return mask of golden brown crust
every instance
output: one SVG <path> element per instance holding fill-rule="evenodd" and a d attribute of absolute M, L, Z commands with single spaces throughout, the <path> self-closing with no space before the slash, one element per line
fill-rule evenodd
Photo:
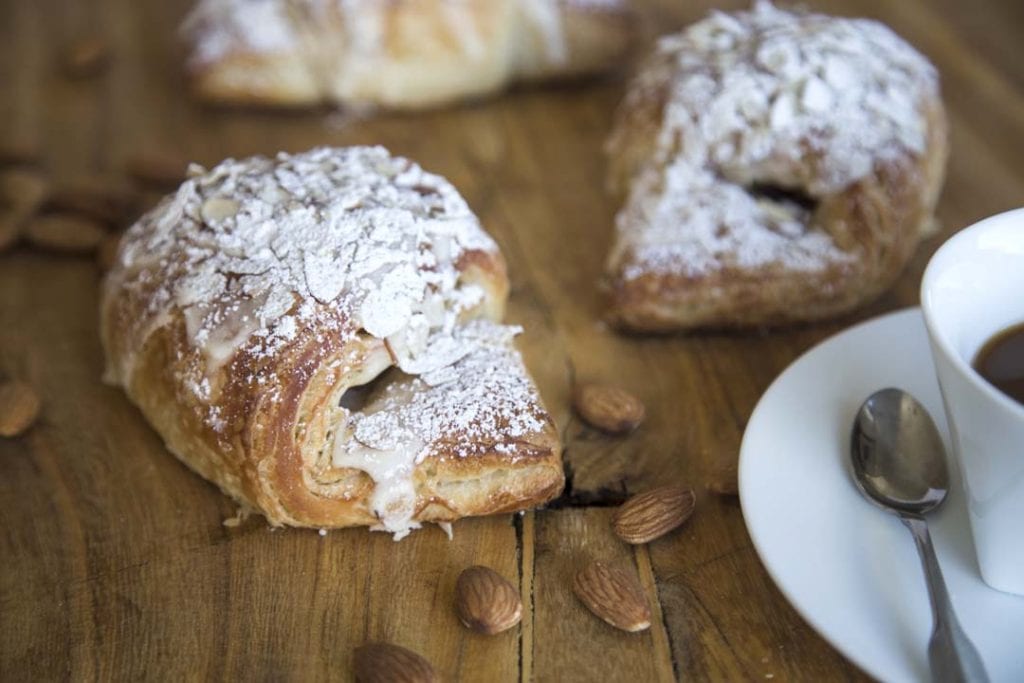
<path fill-rule="evenodd" d="M 331 457 L 348 413 L 340 404 L 348 388 L 369 382 L 397 362 L 387 341 L 355 330 L 343 307 L 301 301 L 318 309 L 316 315 L 303 320 L 291 340 L 269 353 L 258 335 L 252 335 L 205 375 L 210 391 L 197 393 L 194 386 L 195 367 L 209 367 L 204 345 L 192 343 L 184 311 L 172 305 L 167 313 L 154 316 L 163 286 L 156 271 L 137 271 L 122 260 L 105 282 L 101 311 L 101 330 L 111 379 L 121 385 L 177 457 L 247 508 L 263 513 L 270 523 L 330 528 L 379 523 L 369 500 L 376 484 L 366 472 L 352 467 L 336 467 Z M 535 431 L 504 437 L 499 434 L 467 456 L 458 432 L 431 444 L 429 455 L 416 464 L 412 476 L 416 494 L 414 521 L 451 521 L 465 516 L 491 514 L 540 505 L 560 493 L 563 481 L 557 431 L 542 407 L 535 407 L 545 419 Z M 479 304 L 463 313 L 463 317 L 501 320 L 508 291 L 504 260 L 496 250 L 467 249 L 454 261 L 462 287 L 477 286 L 484 294 Z M 144 239 L 148 230 L 142 225 L 129 234 L 129 241 Z"/>
<path fill-rule="evenodd" d="M 625 329 L 647 332 L 663 332 L 692 327 L 716 328 L 770 326 L 823 319 L 845 313 L 872 301 L 890 288 L 913 254 L 922 236 L 932 228 L 934 206 L 948 155 L 945 118 L 940 105 L 931 109 L 930 140 L 927 154 L 921 161 L 909 160 L 903 166 L 882 166 L 871 176 L 834 195 L 822 199 L 811 221 L 824 227 L 845 250 L 856 255 L 853 261 L 835 263 L 815 272 L 796 272 L 772 263 L 758 268 L 728 268 L 694 277 L 650 273 L 633 279 L 613 274 L 608 288 L 609 321 Z M 627 255 L 620 265 L 627 268 L 630 259 Z"/>
<path fill-rule="evenodd" d="M 820 319 L 847 312 L 874 299 L 891 286 L 913 254 L 920 238 L 932 228 L 934 208 L 941 188 L 948 151 L 948 128 L 943 106 L 937 95 L 926 95 L 916 103 L 916 115 L 925 134 L 922 152 L 907 151 L 876 159 L 867 174 L 842 188 L 825 192 L 813 189 L 819 165 L 812 151 L 803 152 L 804 163 L 776 185 L 802 194 L 811 203 L 803 220 L 805 232 L 825 232 L 836 254 L 816 268 L 794 267 L 769 259 L 753 264 L 726 256 L 713 268 L 660 269 L 651 267 L 638 255 L 629 237 L 651 227 L 620 212 L 618 242 L 609 260 L 607 287 L 610 322 L 620 327 L 637 331 L 660 332 L 692 328 L 769 326 Z M 616 124 L 609 141 L 609 188 L 625 199 L 635 189 L 638 176 L 653 169 L 661 174 L 680 157 L 693 152 L 680 132 L 665 125 L 670 99 L 687 74 L 676 65 L 677 53 L 666 50 L 652 54 L 636 77 L 616 116 Z M 796 142 L 797 149 L 813 150 L 820 142 L 806 138 Z M 799 15 L 781 21 L 807 21 L 812 24 L 828 18 Z M 677 228 L 679 241 L 688 240 L 688 226 L 682 221 Z M 711 173 L 729 181 L 730 169 L 711 168 Z M 756 192 L 749 187 L 743 188 L 751 197 Z"/>
<path fill-rule="evenodd" d="M 189 353 L 182 319 L 153 332 L 141 353 L 126 391 L 176 456 L 242 504 L 264 514 L 272 524 L 321 527 L 372 525 L 378 521 L 366 504 L 374 482 L 363 472 L 350 468 L 316 467 L 317 458 L 331 442 L 324 431 L 345 387 L 325 369 L 354 350 L 346 343 L 333 353 L 326 353 L 333 346 L 308 339 L 273 361 L 273 374 L 283 378 L 277 399 L 271 401 L 266 387 L 244 382 L 253 361 L 242 350 L 223 370 L 224 391 L 216 404 L 228 428 L 216 433 L 201 417 L 210 406 L 201 404 L 179 383 L 184 369 L 180 358 Z M 442 444 L 416 468 L 417 521 L 453 521 L 462 517 L 507 512 L 543 504 L 560 493 L 563 483 L 559 443 L 553 423 L 548 428 L 515 443 L 514 449 L 461 458 Z M 106 306 L 103 325 L 108 341 L 117 338 L 124 312 L 117 313 L 117 306 Z M 320 419 L 319 440 L 303 434 L 303 420 Z"/>
<path fill-rule="evenodd" d="M 319 87 L 317 78 L 304 61 L 297 55 L 238 53 L 226 57 L 215 66 L 197 68 L 191 75 L 190 81 L 191 87 L 198 98 L 212 104 L 263 105 L 270 103 L 283 107 L 302 107 L 319 101 Z"/>
<path fill-rule="evenodd" d="M 579 78 L 613 71 L 620 66 L 633 47 L 636 30 L 636 18 L 627 3 L 599 3 L 588 6 L 586 2 L 574 5 L 570 0 L 559 8 L 567 59 L 550 59 L 549 51 L 542 43 L 542 37 L 537 30 L 523 31 L 511 80 L 533 82 Z"/>
<path fill-rule="evenodd" d="M 402 109 L 426 108 L 491 94 L 516 81 L 584 76 L 611 70 L 630 46 L 634 31 L 631 13 L 620 3 L 504 0 L 471 0 L 452 5 L 445 0 L 374 2 L 347 9 L 340 3 L 328 3 L 315 10 L 301 2 L 281 4 L 282 12 L 266 21 L 277 21 L 287 28 L 287 36 L 272 46 L 248 46 L 244 34 L 259 29 L 231 15 L 243 9 L 211 11 L 224 0 L 204 0 L 187 28 L 195 51 L 189 70 L 194 89 L 201 98 L 211 102 L 284 106 L 307 106 L 324 102 Z M 223 43 L 230 46 L 205 55 L 204 43 Z M 238 23 L 232 31 L 226 24 Z"/>

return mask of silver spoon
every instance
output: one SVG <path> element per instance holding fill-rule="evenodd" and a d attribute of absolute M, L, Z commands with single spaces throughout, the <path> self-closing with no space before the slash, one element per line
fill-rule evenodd
<path fill-rule="evenodd" d="M 854 422 L 851 440 L 851 455 L 854 478 L 861 491 L 873 502 L 897 514 L 913 535 L 925 573 L 934 621 L 928 652 L 933 679 L 942 683 L 958 681 L 985 682 L 989 680 L 977 650 L 963 631 L 955 615 L 933 547 L 924 515 L 941 504 L 947 496 L 949 479 L 943 444 L 934 423 L 925 408 L 910 393 L 889 387 L 872 394 L 862 405 Z"/>

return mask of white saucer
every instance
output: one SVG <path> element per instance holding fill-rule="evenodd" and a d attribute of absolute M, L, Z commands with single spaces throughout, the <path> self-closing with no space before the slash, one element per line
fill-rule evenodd
<path fill-rule="evenodd" d="M 757 553 L 777 585 L 806 621 L 844 655 L 870 675 L 884 681 L 927 681 L 930 677 L 926 652 L 932 622 L 924 579 L 912 538 L 896 517 L 869 504 L 856 489 L 847 467 L 850 426 L 861 401 L 876 390 L 891 385 L 909 390 L 928 408 L 945 436 L 947 428 L 920 310 L 910 309 L 868 321 L 828 339 L 793 363 L 767 390 L 750 418 L 741 446 L 739 484 L 743 514 Z M 952 462 L 953 487 L 946 504 L 929 517 L 932 535 L 954 605 L 964 628 L 979 649 L 992 681 L 1024 681 L 1024 598 L 999 592 L 982 583 L 975 561 L 958 470 Z"/>

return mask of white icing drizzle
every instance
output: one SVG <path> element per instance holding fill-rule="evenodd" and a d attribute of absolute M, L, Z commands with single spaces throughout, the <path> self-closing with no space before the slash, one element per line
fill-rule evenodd
<path fill-rule="evenodd" d="M 938 95 L 937 73 L 926 59 L 879 22 L 786 11 L 761 1 L 750 11 L 731 14 L 716 12 L 682 32 L 661 39 L 651 60 L 631 85 L 624 105 L 628 111 L 636 100 L 668 94 L 654 158 L 633 178 L 627 203 L 617 217 L 618 245 L 609 262 L 613 268 L 624 259 L 623 276 L 629 279 L 649 273 L 695 276 L 730 266 L 753 267 L 775 263 L 797 270 L 818 270 L 854 257 L 836 246 L 826 232 L 809 224 L 811 215 L 796 205 L 753 197 L 747 189 L 757 183 L 800 190 L 815 199 L 836 192 L 869 175 L 877 164 L 923 153 L 926 142 L 926 122 L 921 113 L 922 101 Z M 609 141 L 610 150 L 622 144 L 617 133 Z"/>
<path fill-rule="evenodd" d="M 412 467 L 435 448 L 462 458 L 488 451 L 513 452 L 510 443 L 544 428 L 545 413 L 511 339 L 519 330 L 487 322 L 464 322 L 485 298 L 479 285 L 464 281 L 456 262 L 469 251 L 496 252 L 497 248 L 459 194 L 447 181 L 380 147 L 318 148 L 302 154 L 225 161 L 209 171 L 195 167 L 177 192 L 132 226 L 124 236 L 117 266 L 110 273 L 104 287 L 147 303 L 148 308 L 114 377 L 130 378 L 134 357 L 150 333 L 182 313 L 190 350 L 183 379 L 198 404 L 207 406 L 206 421 L 215 431 L 224 430 L 219 395 L 220 368 L 242 350 L 259 360 L 275 358 L 303 335 L 343 342 L 367 334 L 385 340 L 397 375 L 368 409 L 348 416 L 335 430 L 335 465 L 366 470 L 377 484 L 370 503 L 381 518 L 381 526 L 400 537 L 414 527 Z M 247 381 L 272 398 L 286 379 L 256 371 Z M 353 381 L 360 364 L 371 360 L 348 354 L 337 366 L 340 381 Z"/>
<path fill-rule="evenodd" d="M 355 467 L 366 471 L 377 482 L 369 504 L 382 523 L 376 528 L 394 533 L 397 540 L 419 525 L 412 520 L 418 497 L 412 479 L 413 469 L 430 455 L 469 457 L 488 452 L 515 454 L 516 441 L 544 430 L 547 421 L 539 397 L 511 341 L 521 329 L 478 320 L 457 329 L 452 338 L 461 351 L 456 361 L 442 351 L 442 358 L 430 364 L 433 369 L 416 376 L 404 372 L 389 380 L 360 411 L 350 413 L 342 433 L 335 443 L 332 463 L 337 467 Z"/>

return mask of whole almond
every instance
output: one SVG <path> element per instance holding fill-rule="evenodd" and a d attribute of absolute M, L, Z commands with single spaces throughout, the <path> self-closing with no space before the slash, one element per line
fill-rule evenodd
<path fill-rule="evenodd" d="M 630 632 L 637 632 L 649 628 L 651 615 L 645 596 L 635 579 L 621 569 L 598 562 L 593 562 L 577 573 L 574 579 L 574 593 L 591 612 L 614 627 Z"/>
<path fill-rule="evenodd" d="M 23 219 L 38 210 L 46 199 L 50 191 L 50 184 L 46 177 L 41 173 L 35 170 L 22 168 L 13 168 L 0 172 L 0 208 L 14 212 Z"/>
<path fill-rule="evenodd" d="M 14 245 L 22 235 L 26 223 L 41 207 L 49 191 L 49 183 L 43 175 L 36 171 L 28 169 L 12 169 L 0 172 L 0 252 Z"/>
<path fill-rule="evenodd" d="M 354 671 L 356 681 L 360 683 L 433 683 L 439 680 L 431 664 L 419 654 L 405 648 L 390 643 L 367 643 L 355 649 L 354 657 Z"/>
<path fill-rule="evenodd" d="M 19 138 L 21 139 L 9 139 L 0 141 L 0 165 L 36 165 L 40 163 L 42 157 L 42 153 L 38 145 L 29 139 Z"/>
<path fill-rule="evenodd" d="M 55 187 L 48 203 L 49 208 L 67 212 L 78 213 L 114 228 L 124 227 L 137 211 L 140 200 L 139 195 L 119 180 L 100 177 L 87 177 Z"/>
<path fill-rule="evenodd" d="M 690 517 L 694 510 L 696 499 L 692 489 L 670 485 L 656 488 L 632 497 L 622 504 L 612 519 L 613 530 L 620 539 L 632 544 L 643 544 L 660 537 L 678 527 Z"/>
<path fill-rule="evenodd" d="M 578 385 L 574 393 L 574 406 L 579 415 L 590 425 L 610 434 L 622 434 L 633 430 L 644 420 L 645 408 L 640 400 L 625 390 L 612 386 L 590 383 Z"/>
<path fill-rule="evenodd" d="M 0 253 L 12 246 L 18 241 L 21 233 L 21 221 L 14 215 L 11 212 L 0 209 Z"/>
<path fill-rule="evenodd" d="M 40 399 L 34 390 L 24 382 L 14 381 L 0 383 L 0 437 L 14 437 L 23 433 L 35 422 L 40 410 Z"/>
<path fill-rule="evenodd" d="M 91 253 L 95 251 L 107 235 L 106 231 L 97 223 L 83 216 L 68 214 L 44 214 L 32 219 L 24 230 L 25 237 L 34 246 L 44 249 L 69 253 Z"/>
<path fill-rule="evenodd" d="M 99 75 L 105 69 L 109 62 L 110 50 L 108 42 L 100 36 L 86 36 L 74 40 L 66 46 L 62 55 L 62 65 L 65 75 L 72 79 L 82 79 L 89 78 Z"/>
<path fill-rule="evenodd" d="M 713 474 L 707 485 L 707 489 L 714 494 L 725 497 L 733 497 L 738 496 L 738 473 L 736 463 L 732 463 L 719 467 Z"/>
<path fill-rule="evenodd" d="M 494 570 L 484 566 L 473 566 L 463 571 L 458 578 L 456 586 L 456 610 L 459 620 L 467 627 L 480 633 L 492 635 L 505 631 L 519 623 L 522 613 L 522 603 L 519 593 L 513 585 Z"/>

